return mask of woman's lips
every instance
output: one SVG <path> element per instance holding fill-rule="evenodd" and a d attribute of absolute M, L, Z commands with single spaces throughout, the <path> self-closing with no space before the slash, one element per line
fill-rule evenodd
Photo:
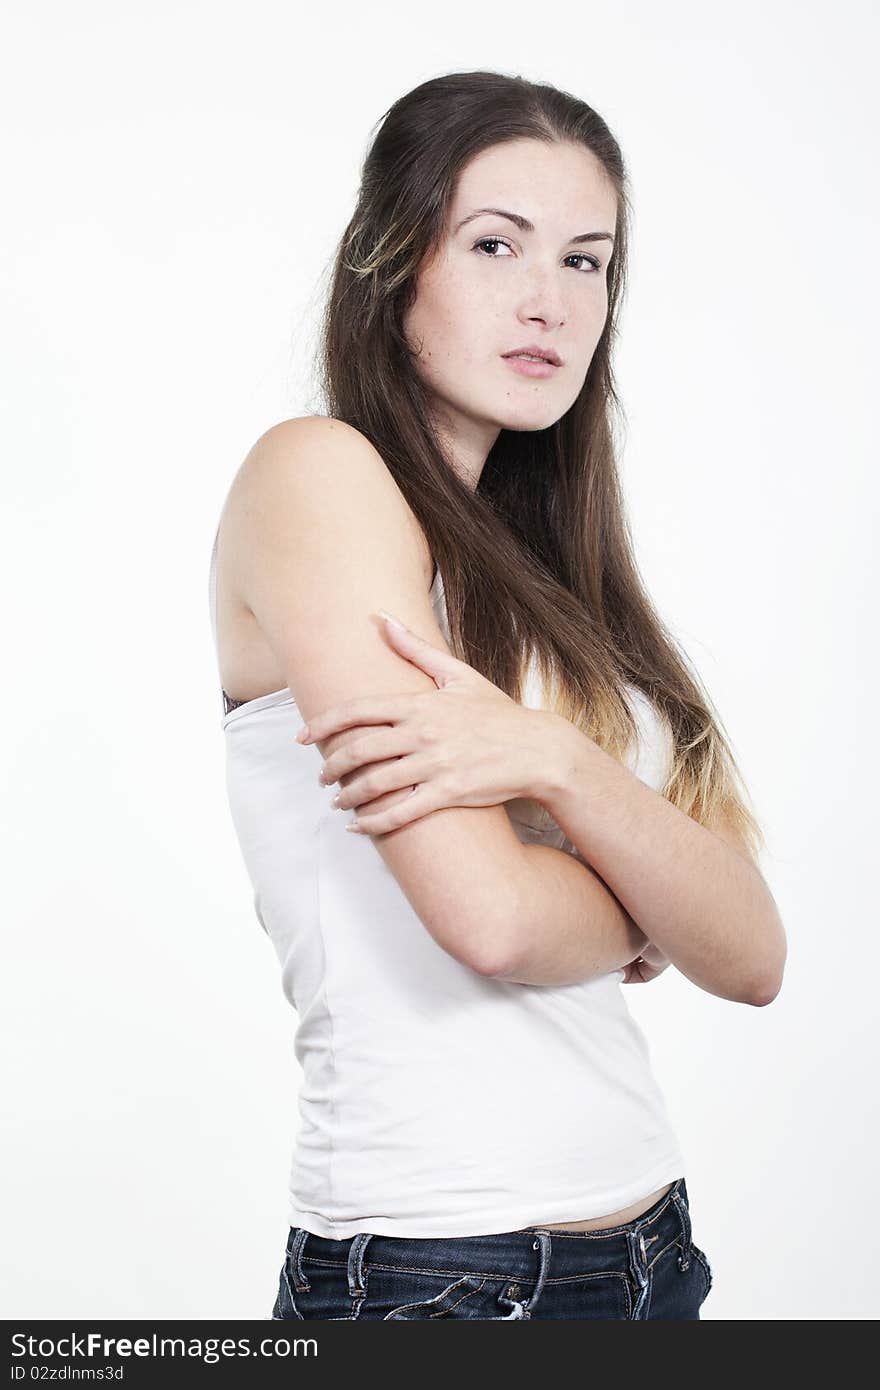
<path fill-rule="evenodd" d="M 511 355 L 503 358 L 514 370 L 523 375 L 536 378 L 548 378 L 559 369 L 556 365 L 545 360 L 539 361 Z"/>

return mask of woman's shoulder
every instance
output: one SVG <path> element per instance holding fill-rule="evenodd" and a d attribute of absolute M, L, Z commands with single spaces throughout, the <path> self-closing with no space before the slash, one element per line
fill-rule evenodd
<path fill-rule="evenodd" d="M 228 498 L 230 507 L 245 517 L 255 504 L 282 508 L 295 514 L 298 499 L 328 500 L 332 511 L 334 496 L 340 505 L 356 494 L 363 499 L 364 539 L 369 536 L 369 518 L 384 517 L 384 525 L 393 525 L 396 511 L 398 524 L 411 528 L 419 544 L 428 589 L 434 580 L 434 564 L 424 530 L 380 453 L 363 432 L 348 423 L 333 416 L 305 415 L 286 418 L 268 427 L 255 442 L 239 468 Z"/>
<path fill-rule="evenodd" d="M 320 415 L 304 415 L 285 418 L 269 426 L 254 442 L 240 467 L 238 476 L 256 477 L 259 481 L 269 481 L 279 471 L 284 474 L 298 473 L 306 486 L 317 476 L 309 466 L 314 460 L 314 451 L 319 450 L 324 463 L 343 474 L 347 469 L 363 478 L 365 464 L 372 463 L 375 475 L 394 480 L 380 452 L 366 435 L 356 427 L 335 417 Z"/>
<path fill-rule="evenodd" d="M 316 414 L 286 417 L 269 426 L 256 440 L 245 459 L 243 467 L 253 459 L 263 459 L 270 455 L 281 456 L 286 449 L 296 446 L 306 446 L 312 443 L 319 443 L 327 447 L 338 446 L 342 450 L 358 449 L 364 452 L 371 451 L 377 458 L 381 457 L 361 430 L 335 417 Z"/>

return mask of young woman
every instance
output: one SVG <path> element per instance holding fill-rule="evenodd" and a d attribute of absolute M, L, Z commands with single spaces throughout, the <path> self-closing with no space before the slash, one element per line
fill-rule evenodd
<path fill-rule="evenodd" d="M 682 1154 L 621 984 L 650 980 L 672 964 L 698 987 L 728 1000 L 763 1006 L 781 988 L 785 932 L 756 860 L 762 841 L 730 749 L 704 692 L 651 605 L 637 573 L 615 465 L 611 354 L 626 268 L 629 200 L 621 151 L 604 121 L 585 103 L 552 87 L 489 72 L 467 72 L 427 81 L 390 107 L 365 159 L 359 202 L 338 251 L 325 317 L 321 362 L 326 414 L 282 421 L 259 438 L 235 477 L 219 523 L 211 569 L 231 812 L 255 894 L 255 910 L 281 962 L 283 989 L 298 1015 L 295 1049 L 303 1074 L 290 1188 L 289 1233 L 273 1319 L 696 1318 L 712 1282 L 709 1263 L 693 1241 Z"/>

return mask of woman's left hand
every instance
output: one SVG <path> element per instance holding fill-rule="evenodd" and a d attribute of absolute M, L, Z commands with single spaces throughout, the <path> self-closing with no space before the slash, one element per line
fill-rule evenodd
<path fill-rule="evenodd" d="M 523 797 L 541 800 L 545 793 L 548 766 L 552 760 L 553 714 L 521 706 L 469 665 L 404 628 L 386 620 L 385 631 L 392 648 L 432 677 L 438 687 L 434 691 L 360 697 L 313 716 L 297 735 L 299 743 L 316 743 L 350 726 L 377 725 L 328 755 L 320 778 L 327 787 L 347 776 L 351 778 L 339 791 L 338 809 L 357 809 L 394 790 L 414 787 L 409 797 L 381 811 L 360 813 L 356 828 L 368 834 L 384 834 L 441 808 L 490 806 Z"/>
<path fill-rule="evenodd" d="M 652 943 L 648 942 L 641 952 L 639 956 L 625 967 L 625 975 L 620 984 L 630 984 L 648 982 L 658 977 L 671 963 L 662 951 Z"/>

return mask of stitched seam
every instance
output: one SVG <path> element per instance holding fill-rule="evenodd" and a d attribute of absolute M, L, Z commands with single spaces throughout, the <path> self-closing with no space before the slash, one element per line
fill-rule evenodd
<path fill-rule="evenodd" d="M 476 1270 L 472 1267 L 464 1268 L 439 1268 L 409 1265 L 401 1265 L 381 1263 L 369 1260 L 369 1269 L 405 1274 L 445 1276 L 451 1278 L 470 1276 L 511 1281 L 515 1277 L 516 1282 L 534 1285 L 538 1280 L 534 1277 L 517 1274 L 513 1276 L 509 1270 Z M 609 1274 L 626 1275 L 627 1269 L 603 1269 L 546 1279 L 550 1283 L 567 1283 L 576 1279 L 604 1277 Z M 302 1260 L 304 1265 L 320 1265 L 337 1269 L 347 1267 L 343 1262 L 322 1260 L 318 1257 L 306 1257 Z M 676 1244 L 674 1239 L 670 1244 Z"/>
<path fill-rule="evenodd" d="M 670 1242 L 659 1251 L 650 1262 L 647 1267 L 650 1271 L 660 1258 L 669 1250 L 680 1244 L 680 1238 L 673 1238 Z"/>
<path fill-rule="evenodd" d="M 626 1320 L 632 1320 L 634 1306 L 634 1295 L 632 1281 L 629 1273 L 624 1279 L 624 1290 L 626 1301 Z"/>
<path fill-rule="evenodd" d="M 408 1265 L 403 1266 L 386 1264 L 369 1261 L 369 1269 L 404 1274 L 420 1275 L 424 1274 L 450 1278 L 471 1276 L 486 1279 L 500 1280 L 534 1286 L 537 1282 L 536 1278 L 516 1274 L 515 1278 L 509 1271 L 488 1271 L 469 1269 L 441 1269 Z M 545 1284 L 563 1285 L 584 1280 L 609 1277 L 628 1278 L 628 1271 L 624 1269 L 604 1269 L 565 1276 L 547 1277 Z M 347 1267 L 339 1261 L 323 1261 L 315 1257 L 305 1257 L 304 1265 L 320 1264 L 338 1269 Z"/>
<path fill-rule="evenodd" d="M 701 1251 L 692 1246 L 692 1253 L 702 1266 L 706 1277 L 706 1292 L 704 1297 L 708 1295 L 712 1287 L 712 1277 L 711 1268 L 707 1260 L 703 1255 Z"/>
<path fill-rule="evenodd" d="M 446 1309 L 430 1314 L 431 1317 L 437 1317 L 452 1311 L 464 1300 L 482 1289 L 486 1281 L 484 1278 L 477 1287 L 466 1290 L 456 1302 Z"/>
<path fill-rule="evenodd" d="M 337 1121 L 335 1094 L 337 1083 L 337 1070 L 334 1029 L 334 1012 L 329 1003 L 329 962 L 322 910 L 321 886 L 323 869 L 323 847 L 322 838 L 324 826 L 332 814 L 330 810 L 319 817 L 316 828 L 317 844 L 315 894 L 318 934 L 320 938 L 323 958 L 322 993 L 329 1024 L 329 1047 L 332 1071 L 332 1084 L 329 1090 L 330 1119 L 328 1136 L 329 1142 L 327 1161 L 327 1190 L 328 1210 L 334 1213 L 333 1184 L 334 1135 Z"/>
<path fill-rule="evenodd" d="M 302 1316 L 298 1307 L 293 1289 L 290 1281 L 285 1262 L 285 1266 L 282 1271 L 284 1280 L 294 1316 L 298 1318 Z"/>
<path fill-rule="evenodd" d="M 456 1281 L 451 1285 L 430 1299 L 422 1299 L 398 1306 L 390 1311 L 397 1313 L 423 1307 L 429 1307 L 444 1298 Z M 467 1289 L 451 1308 L 456 1306 L 472 1293 L 478 1292 L 486 1282 L 484 1278 L 477 1287 Z M 443 1309 L 428 1315 L 435 1318 L 450 1309 Z"/>

